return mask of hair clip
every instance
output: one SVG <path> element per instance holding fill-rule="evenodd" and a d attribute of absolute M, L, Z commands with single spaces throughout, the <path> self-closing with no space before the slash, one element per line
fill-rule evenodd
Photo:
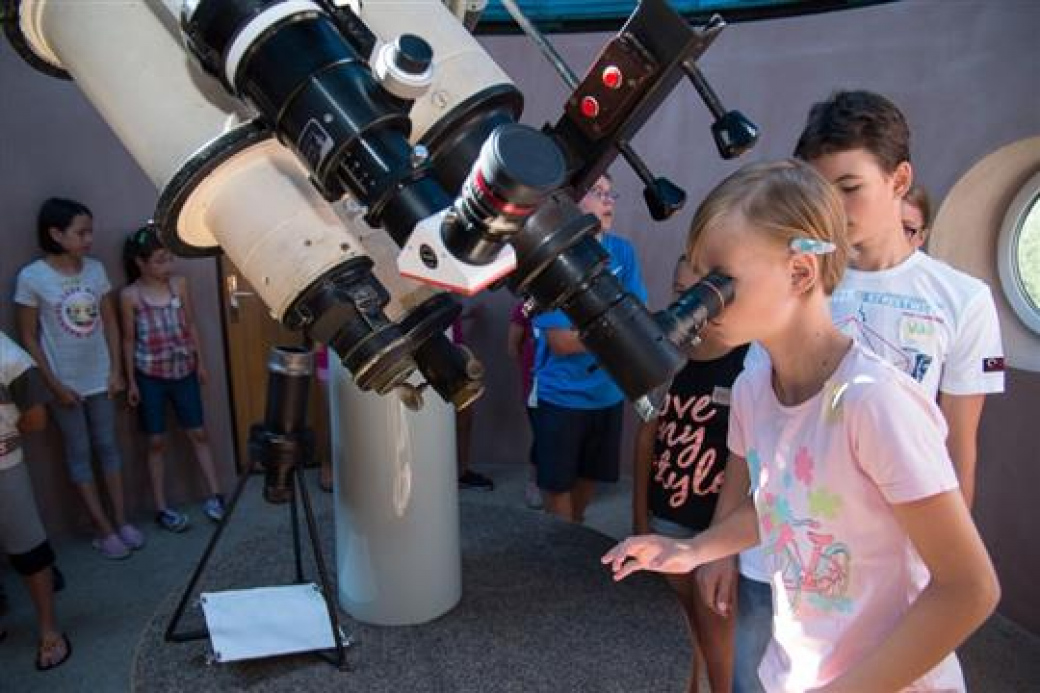
<path fill-rule="evenodd" d="M 836 246 L 833 242 L 819 240 L 805 237 L 799 237 L 791 240 L 789 246 L 792 251 L 800 253 L 806 253 L 818 255 L 828 254 L 836 250 Z"/>

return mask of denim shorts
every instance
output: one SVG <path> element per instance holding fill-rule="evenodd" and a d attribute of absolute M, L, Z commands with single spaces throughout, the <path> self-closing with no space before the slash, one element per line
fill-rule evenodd
<path fill-rule="evenodd" d="M 692 529 L 682 524 L 651 514 L 649 518 L 649 527 L 652 533 L 676 539 L 691 539 L 702 532 Z"/>
<path fill-rule="evenodd" d="M 140 396 L 138 407 L 140 430 L 149 436 L 163 434 L 166 429 L 166 400 L 172 403 L 179 425 L 186 430 L 200 429 L 203 425 L 203 413 L 199 381 L 195 372 L 179 379 L 156 378 L 137 371 L 135 376 Z"/>
<path fill-rule="evenodd" d="M 734 693 L 760 693 L 764 690 L 757 672 L 772 636 L 773 609 L 772 604 L 772 593 L 770 584 L 751 579 L 741 574 L 738 579 L 737 620 L 735 644 L 734 679 Z"/>

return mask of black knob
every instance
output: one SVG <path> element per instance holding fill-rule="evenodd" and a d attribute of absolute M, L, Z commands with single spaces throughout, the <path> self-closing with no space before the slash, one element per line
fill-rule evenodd
<path fill-rule="evenodd" d="M 411 34 L 402 34 L 395 40 L 393 58 L 395 66 L 404 72 L 415 75 L 420 75 L 427 71 L 432 62 L 433 54 L 431 46 L 421 37 Z"/>

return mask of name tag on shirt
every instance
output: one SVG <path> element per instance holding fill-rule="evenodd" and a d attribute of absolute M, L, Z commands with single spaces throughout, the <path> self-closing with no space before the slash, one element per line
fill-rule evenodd
<path fill-rule="evenodd" d="M 731 388 L 716 386 L 713 391 L 712 397 L 711 401 L 715 404 L 726 407 L 730 406 L 731 392 Z"/>

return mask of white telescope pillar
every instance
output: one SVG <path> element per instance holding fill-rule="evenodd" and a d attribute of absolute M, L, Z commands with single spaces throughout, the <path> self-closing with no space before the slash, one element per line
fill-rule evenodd
<path fill-rule="evenodd" d="M 431 620 L 450 610 L 460 599 L 461 587 L 454 410 L 429 392 L 421 411 L 410 411 L 395 394 L 381 398 L 359 391 L 340 364 L 330 364 L 330 392 L 335 476 L 336 556 L 340 605 L 358 620 L 381 625 L 417 624 Z M 442 3 L 383 0 L 362 4 L 359 15 L 381 40 L 390 41 L 403 31 L 421 36 L 434 47 L 434 86 L 412 107 L 413 142 L 456 106 L 478 91 L 508 82 L 508 78 Z M 394 256 L 381 256 L 380 250 L 359 233 L 377 268 L 389 266 Z"/>
<path fill-rule="evenodd" d="M 381 625 L 406 625 L 427 622 L 454 608 L 461 596 L 461 577 L 454 419 L 452 408 L 430 392 L 419 412 L 410 410 L 394 392 L 384 397 L 360 391 L 340 363 L 330 359 L 330 399 L 335 467 L 335 490 L 336 558 L 339 602 L 356 620 Z"/>

